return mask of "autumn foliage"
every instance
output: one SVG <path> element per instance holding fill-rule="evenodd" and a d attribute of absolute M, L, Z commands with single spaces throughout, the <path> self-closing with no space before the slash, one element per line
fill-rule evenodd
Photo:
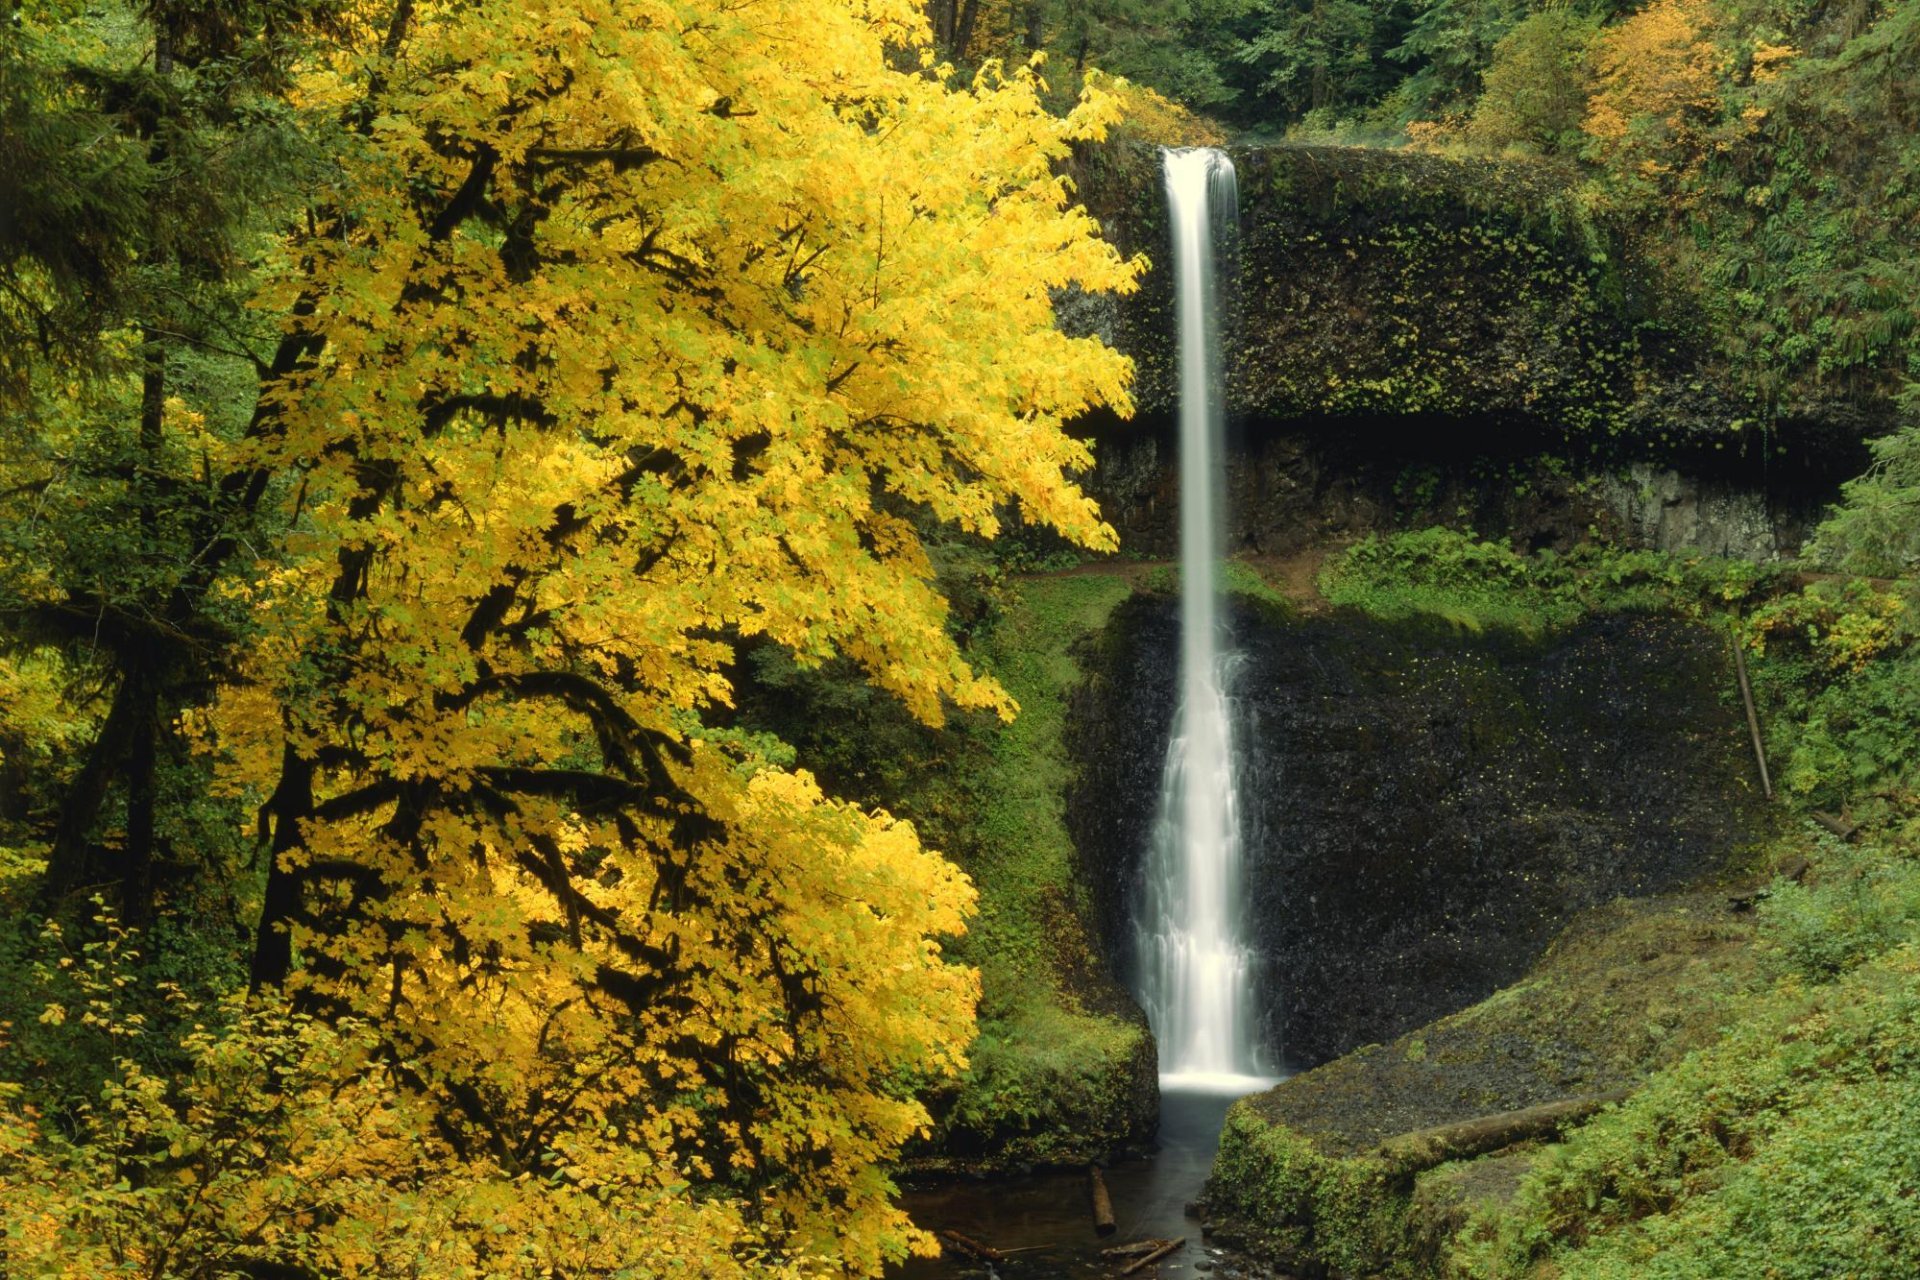
<path fill-rule="evenodd" d="M 228 793 L 258 801 L 265 885 L 248 1001 L 194 1009 L 163 1034 L 183 1073 L 164 1077 L 126 1053 L 99 1100 L 58 1126 L 19 1089 L 0 1097 L 0 1189 L 14 1275 L 542 1276 L 867 1273 L 925 1241 L 892 1205 L 883 1163 L 927 1121 L 916 1091 L 964 1065 L 977 979 L 942 958 L 941 939 L 963 931 L 973 890 L 904 823 L 833 799 L 724 725 L 736 639 L 766 636 L 810 664 L 845 655 L 929 723 L 951 706 L 1016 710 L 954 647 L 921 535 L 938 524 L 989 536 L 1014 517 L 1103 548 L 1113 537 L 1070 478 L 1090 457 L 1061 427 L 1090 406 L 1127 407 L 1125 361 L 1053 328 L 1051 291 L 1128 289 L 1137 270 L 1100 243 L 1053 166 L 1072 139 L 1101 131 L 1110 112 L 1097 97 L 1064 119 L 1043 112 L 1032 75 L 990 66 L 966 86 L 926 69 L 924 20 L 907 0 L 553 0 L 454 5 L 352 5 L 341 37 L 300 71 L 299 104 L 345 121 L 337 183 L 284 240 L 260 304 L 288 317 L 282 364 L 225 463 L 278 515 L 278 543 L 239 549 L 211 593 L 250 626 L 217 695 L 183 722 Z"/>

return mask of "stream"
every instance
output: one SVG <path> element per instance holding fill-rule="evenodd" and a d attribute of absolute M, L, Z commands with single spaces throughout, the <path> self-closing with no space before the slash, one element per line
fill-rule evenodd
<path fill-rule="evenodd" d="M 1118 1229 L 1112 1237 L 1098 1237 L 1093 1226 L 1089 1182 L 1085 1172 L 1040 1174 L 1004 1180 L 953 1183 L 905 1192 L 901 1201 L 917 1225 L 931 1231 L 953 1230 L 1011 1255 L 1003 1273 L 1007 1280 L 1112 1277 L 1125 1264 L 1102 1258 L 1101 1250 L 1141 1239 L 1185 1237 L 1186 1245 L 1162 1261 L 1135 1273 L 1136 1280 L 1209 1274 L 1222 1280 L 1270 1274 L 1263 1269 L 1202 1240 L 1199 1221 L 1186 1216 L 1186 1206 L 1200 1195 L 1213 1159 L 1226 1110 L 1237 1095 L 1229 1093 L 1167 1090 L 1162 1093 L 1159 1150 L 1152 1157 L 1119 1162 L 1104 1170 Z M 949 1254 L 939 1259 L 916 1259 L 888 1273 L 899 1280 L 978 1280 L 989 1273 L 982 1263 Z"/>

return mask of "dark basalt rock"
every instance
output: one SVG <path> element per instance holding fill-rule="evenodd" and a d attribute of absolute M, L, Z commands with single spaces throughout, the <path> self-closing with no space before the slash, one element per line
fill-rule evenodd
<path fill-rule="evenodd" d="M 1242 789 L 1251 906 L 1265 973 L 1267 1039 L 1293 1066 L 1314 1066 L 1367 1042 L 1384 1041 L 1480 999 L 1519 977 L 1574 914 L 1617 897 L 1662 892 L 1720 868 L 1761 819 L 1723 638 L 1684 621 L 1644 616 L 1599 617 L 1549 640 L 1467 635 L 1436 626 L 1385 625 L 1346 613 L 1298 619 L 1244 604 L 1236 609 L 1238 732 L 1248 758 Z M 1179 627 L 1172 600 L 1140 596 L 1117 614 L 1091 664 L 1097 673 L 1078 697 L 1069 733 L 1083 770 L 1068 813 L 1109 950 L 1121 972 L 1128 970 L 1128 921 L 1172 716 Z"/>
<path fill-rule="evenodd" d="M 1343 146 L 1283 144 L 1230 149 L 1240 180 L 1236 237 L 1221 261 L 1222 328 L 1229 414 L 1259 425 L 1329 417 L 1363 422 L 1394 416 L 1484 420 L 1611 461 L 1666 460 L 1719 469 L 1733 457 L 1761 467 L 1838 449 L 1860 464 L 1859 441 L 1892 425 L 1890 407 L 1879 397 L 1839 399 L 1808 390 L 1771 403 L 1741 381 L 1704 337 L 1709 327 L 1636 245 L 1632 228 L 1596 220 L 1578 199 L 1576 172 L 1544 165 Z M 1154 265 L 1130 297 L 1060 298 L 1060 322 L 1072 332 L 1101 335 L 1136 361 L 1135 397 L 1144 420 L 1170 418 L 1177 401 L 1166 207 L 1157 148 L 1119 143 L 1083 150 L 1072 169 L 1077 194 L 1123 254 L 1145 253 Z"/>
<path fill-rule="evenodd" d="M 1308 419 L 1286 424 L 1240 424 L 1230 435 L 1226 461 L 1228 548 L 1238 554 L 1284 556 L 1344 537 L 1441 525 L 1498 535 L 1525 549 L 1565 549 L 1598 536 L 1626 546 L 1766 561 L 1795 552 L 1826 503 L 1835 496 L 1842 473 L 1824 460 L 1689 472 L 1659 463 L 1627 463 L 1586 471 L 1570 466 L 1539 431 L 1521 432 L 1486 419 L 1385 418 Z M 1178 548 L 1178 446 L 1170 431 L 1151 422 L 1124 429 L 1111 424 L 1095 439 L 1096 463 L 1085 484 L 1132 555 L 1172 558 Z"/>

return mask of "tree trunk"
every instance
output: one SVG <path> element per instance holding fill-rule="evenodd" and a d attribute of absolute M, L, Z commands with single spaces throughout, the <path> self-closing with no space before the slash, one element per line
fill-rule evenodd
<path fill-rule="evenodd" d="M 281 779 L 266 808 L 272 822 L 270 853 L 261 917 L 256 930 L 254 952 L 250 967 L 250 990 L 282 986 L 291 971 L 291 939 L 288 928 L 298 905 L 298 886 L 294 872 L 287 864 L 287 855 L 301 844 L 300 822 L 313 811 L 313 766 L 289 745 L 284 749 Z"/>
<path fill-rule="evenodd" d="M 49 903 L 103 877 L 106 873 L 91 840 L 114 775 L 132 751 L 141 726 L 154 720 L 153 688 L 137 669 L 123 663 L 123 674 L 108 713 L 80 771 L 68 787 L 53 838 L 43 895 Z"/>
<path fill-rule="evenodd" d="M 1144 1255 L 1121 1269 L 1119 1275 L 1123 1277 L 1131 1275 L 1159 1261 L 1184 1245 L 1184 1237 L 1164 1241 L 1155 1250 Z"/>
<path fill-rule="evenodd" d="M 1093 1217 L 1096 1234 L 1103 1237 L 1113 1234 L 1116 1229 L 1116 1221 L 1110 1195 L 1099 1166 L 1090 1166 L 1089 1175 Z"/>
<path fill-rule="evenodd" d="M 935 42 L 935 47 L 943 53 L 950 53 L 954 36 L 956 0 L 930 0 L 927 7 Z"/>
<path fill-rule="evenodd" d="M 1563 1128 L 1587 1118 L 1605 1106 L 1625 1099 L 1626 1090 L 1612 1093 L 1576 1098 L 1476 1118 L 1387 1138 L 1377 1147 L 1376 1156 L 1396 1166 L 1404 1174 L 1414 1174 L 1445 1163 L 1493 1152 L 1525 1140 L 1557 1135 Z"/>
<path fill-rule="evenodd" d="M 959 0 L 959 10 L 954 29 L 951 56 L 956 61 L 964 60 L 971 42 L 980 7 L 980 0 Z"/>
<path fill-rule="evenodd" d="M 153 873 L 157 804 L 156 764 L 160 731 L 158 683 L 143 671 L 128 674 L 147 686 L 139 718 L 133 726 L 126 757 L 126 830 L 119 870 L 122 921 L 132 927 L 142 927 L 151 919 L 153 903 Z"/>
<path fill-rule="evenodd" d="M 24 822 L 28 816 L 28 797 L 31 781 L 31 773 L 28 762 L 31 745 L 25 735 L 9 732 L 0 732 L 0 822 Z"/>

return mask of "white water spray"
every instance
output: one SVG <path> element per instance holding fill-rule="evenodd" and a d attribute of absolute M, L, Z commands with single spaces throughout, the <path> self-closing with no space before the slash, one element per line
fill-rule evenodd
<path fill-rule="evenodd" d="M 1145 895 L 1135 923 L 1140 995 L 1158 1042 L 1163 1087 L 1248 1091 L 1267 1082 L 1254 1020 L 1255 955 L 1248 944 L 1241 890 L 1241 847 L 1230 702 L 1234 655 L 1221 652 L 1218 566 L 1223 550 L 1224 435 L 1214 259 L 1216 224 L 1232 220 L 1238 203 L 1234 169 L 1225 154 L 1211 148 L 1164 152 L 1173 238 L 1179 353 L 1181 626 L 1180 695 L 1145 872 Z"/>

